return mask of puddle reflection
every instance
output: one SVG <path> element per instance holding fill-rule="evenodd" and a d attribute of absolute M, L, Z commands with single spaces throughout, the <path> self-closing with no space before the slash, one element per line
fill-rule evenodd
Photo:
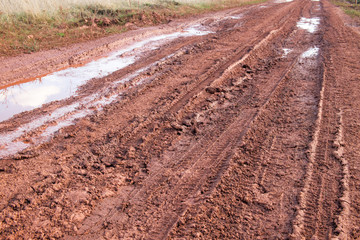
<path fill-rule="evenodd" d="M 134 63 L 137 57 L 139 57 L 146 51 L 158 48 L 166 41 L 173 40 L 180 37 L 199 36 L 208 34 L 212 32 L 202 29 L 202 25 L 195 25 L 182 31 L 153 37 L 143 41 L 138 42 L 126 48 L 113 53 L 109 56 L 91 62 L 85 65 L 78 67 L 71 67 L 48 75 L 33 81 L 13 86 L 0 90 L 0 122 L 9 119 L 16 114 L 26 111 L 32 110 L 52 101 L 65 99 L 75 95 L 79 87 L 91 79 L 96 78 L 101 78 L 126 67 Z"/>
<path fill-rule="evenodd" d="M 92 78 L 105 76 L 115 71 L 125 67 L 136 61 L 136 58 L 146 51 L 150 49 L 161 47 L 165 42 L 159 40 L 172 40 L 179 37 L 206 35 L 213 32 L 203 30 L 199 24 L 179 32 L 165 35 L 157 36 L 141 42 L 136 43 L 128 48 L 115 52 L 111 55 L 105 58 L 97 60 L 77 68 L 70 68 L 53 73 L 33 81 L 13 86 L 0 90 L 0 122 L 20 112 L 33 109 L 39 107 L 45 103 L 66 98 L 75 94 L 78 88 Z M 49 114 L 39 116 L 14 130 L 0 134 L 0 159 L 18 152 L 25 149 L 31 145 L 37 145 L 49 140 L 54 133 L 61 128 L 73 124 L 75 120 L 86 116 L 93 113 L 95 110 L 100 111 L 105 106 L 117 100 L 121 99 L 122 93 L 115 92 L 109 95 L 109 89 L 105 88 L 100 88 L 98 92 L 82 98 L 78 101 L 71 104 L 59 107 Z M 110 89 L 121 83 L 129 81 L 156 64 L 173 56 L 172 54 L 132 73 L 117 81 L 110 84 Z M 31 143 L 27 143 L 20 141 L 21 137 L 36 129 L 41 130 L 31 138 Z M 145 78 L 136 83 L 137 85 L 146 83 L 149 79 Z M 51 122 L 56 124 L 46 125 Z"/>
<path fill-rule="evenodd" d="M 314 33 L 318 28 L 319 23 L 320 25 L 320 18 L 316 17 L 312 18 L 309 18 L 301 17 L 300 21 L 297 23 L 297 27 L 301 28 L 302 29 L 306 30 L 311 33 Z"/>
<path fill-rule="evenodd" d="M 301 55 L 301 58 L 312 58 L 317 56 L 319 52 L 319 48 L 317 47 L 311 47 Z"/>

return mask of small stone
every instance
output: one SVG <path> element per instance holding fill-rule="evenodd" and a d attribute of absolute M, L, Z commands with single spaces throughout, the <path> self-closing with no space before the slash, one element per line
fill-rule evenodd
<path fill-rule="evenodd" d="M 175 121 L 171 123 L 171 127 L 176 130 L 181 131 L 183 130 L 183 127 L 176 122 Z"/>
<path fill-rule="evenodd" d="M 184 119 L 182 122 L 182 124 L 188 127 L 189 127 L 193 124 L 191 124 L 191 120 L 189 119 Z"/>
<path fill-rule="evenodd" d="M 248 79 L 245 75 L 245 77 L 241 77 L 232 82 L 233 86 L 240 86 L 243 82 L 247 80 Z"/>
<path fill-rule="evenodd" d="M 112 191 L 107 189 L 102 193 L 102 197 L 105 198 L 113 196 L 115 193 Z"/>
<path fill-rule="evenodd" d="M 56 191 L 60 191 L 62 188 L 62 184 L 60 183 L 55 184 L 53 186 L 53 190 Z"/>
<path fill-rule="evenodd" d="M 82 222 L 85 218 L 86 217 L 85 214 L 84 214 L 80 212 L 81 213 L 75 213 L 71 215 L 70 220 L 73 222 Z"/>
<path fill-rule="evenodd" d="M 228 100 L 232 99 L 233 97 L 231 94 L 227 93 L 225 93 L 224 98 Z"/>
<path fill-rule="evenodd" d="M 78 175 L 85 176 L 87 175 L 87 170 L 83 169 L 79 169 L 74 172 L 75 173 Z"/>
<path fill-rule="evenodd" d="M 218 89 L 214 87 L 208 87 L 204 90 L 207 92 L 211 94 L 213 94 L 220 91 L 218 90 L 220 89 Z"/>
<path fill-rule="evenodd" d="M 136 149 L 132 146 L 131 146 L 128 151 L 128 157 L 131 158 L 135 158 Z"/>
<path fill-rule="evenodd" d="M 111 157 L 105 157 L 101 159 L 101 162 L 107 167 L 115 167 L 117 165 L 117 161 L 119 161 Z"/>

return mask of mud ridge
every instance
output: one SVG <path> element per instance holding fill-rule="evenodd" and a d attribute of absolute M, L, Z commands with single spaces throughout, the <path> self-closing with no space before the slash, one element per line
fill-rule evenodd
<path fill-rule="evenodd" d="M 341 109 L 338 114 L 339 120 L 339 126 L 336 140 L 335 140 L 334 144 L 336 148 L 335 152 L 335 157 L 341 161 L 343 176 L 341 180 L 342 186 L 342 195 L 340 199 L 342 210 L 338 216 L 337 225 L 332 239 L 347 239 L 349 235 L 349 228 L 348 230 L 350 211 L 350 206 L 351 202 L 350 193 L 349 181 L 350 177 L 349 165 L 348 161 L 344 158 L 344 147 L 343 119 L 343 112 Z"/>

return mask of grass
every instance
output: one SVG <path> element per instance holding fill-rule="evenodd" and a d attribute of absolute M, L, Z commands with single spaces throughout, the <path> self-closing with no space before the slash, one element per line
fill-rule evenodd
<path fill-rule="evenodd" d="M 63 0 L 59 1 L 55 0 L 0 0 L 0 56 L 7 56 L 16 55 L 20 53 L 30 53 L 42 50 L 65 46 L 77 42 L 82 42 L 106 36 L 111 34 L 120 33 L 136 27 L 149 26 L 168 22 L 174 19 L 211 11 L 251 4 L 263 2 L 267 0 L 147 0 Z"/>
<path fill-rule="evenodd" d="M 333 4 L 337 5 L 338 6 L 348 15 L 356 20 L 360 23 L 360 0 L 358 0 L 358 4 L 353 0 L 345 1 L 347 0 L 332 0 Z"/>

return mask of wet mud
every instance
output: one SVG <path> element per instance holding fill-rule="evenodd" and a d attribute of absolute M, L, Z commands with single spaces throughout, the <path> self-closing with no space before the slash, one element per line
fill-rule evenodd
<path fill-rule="evenodd" d="M 47 52 L 34 54 L 33 59 L 44 58 L 31 65 L 28 59 L 13 72 L 4 70 L 0 99 L 3 104 L 0 122 L 0 237 L 6 239 L 355 239 L 360 238 L 359 153 L 358 146 L 360 129 L 358 121 L 360 96 L 357 86 L 360 74 L 358 66 L 360 51 L 358 32 L 344 24 L 344 18 L 329 1 L 294 0 L 290 1 L 270 1 L 263 4 L 228 10 L 140 30 L 93 42 L 91 47 L 78 46 L 78 54 L 73 56 L 67 51 L 56 60 Z M 21 74 L 30 74 L 32 82 Z M 7 67 L 13 63 L 14 58 L 7 61 Z"/>

